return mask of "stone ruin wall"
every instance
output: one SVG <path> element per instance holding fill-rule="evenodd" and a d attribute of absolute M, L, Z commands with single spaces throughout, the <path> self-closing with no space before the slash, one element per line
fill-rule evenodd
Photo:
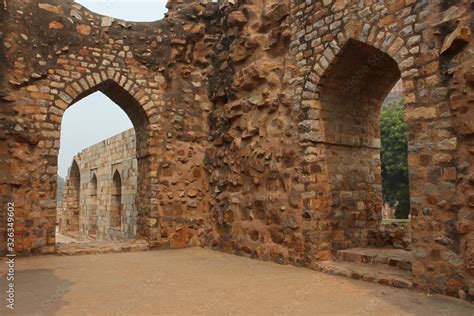
<path fill-rule="evenodd" d="M 295 8 L 295 14 L 300 16 L 293 34 L 297 34 L 293 43 L 293 50 L 299 60 L 302 82 L 300 89 L 303 107 L 307 108 L 306 118 L 313 117 L 320 122 L 311 124 L 314 138 L 323 140 L 315 156 L 305 156 L 323 162 L 318 170 L 329 171 L 329 194 L 331 207 L 335 207 L 333 215 L 337 215 L 344 193 L 336 185 L 339 178 L 339 167 L 331 157 L 334 153 L 327 139 L 327 125 L 334 125 L 324 117 L 328 108 L 327 95 L 333 81 L 339 79 L 337 67 L 347 62 L 344 56 L 350 40 L 356 39 L 386 53 L 396 62 L 402 79 L 405 95 L 405 113 L 409 134 L 409 155 L 411 208 L 411 225 L 413 258 L 413 277 L 417 287 L 453 295 L 462 287 L 467 294 L 472 296 L 473 280 L 473 207 L 469 200 L 472 193 L 472 137 L 473 131 L 472 88 L 472 7 L 468 1 L 434 1 L 393 1 L 389 2 L 363 1 L 356 3 L 345 1 L 326 1 L 310 3 L 301 1 Z M 340 224 L 344 225 L 346 235 L 341 242 L 353 242 L 351 223 L 328 217 L 329 222 L 337 235 L 330 238 L 339 248 Z M 377 67 L 369 67 L 359 82 L 370 81 L 374 89 L 384 88 L 377 82 L 378 74 Z M 305 21 L 318 21 L 313 25 L 323 44 L 315 46 L 310 42 L 314 29 Z M 350 88 L 361 89 L 357 96 L 368 97 L 366 86 L 356 85 Z M 390 77 L 394 67 L 384 67 Z M 349 202 L 358 205 L 352 198 Z M 375 159 L 373 166 L 378 164 Z"/>
<path fill-rule="evenodd" d="M 61 233 L 77 236 L 82 239 L 115 240 L 134 239 L 137 235 L 137 220 L 138 216 L 136 203 L 137 183 L 136 136 L 134 130 L 132 129 L 103 141 L 82 151 L 75 158 L 66 181 L 64 203 L 58 213 L 59 229 Z M 115 181 L 118 174 L 120 181 L 120 192 L 116 190 Z M 113 218 L 117 214 L 121 215 L 117 226 L 117 219 Z M 79 181 L 74 181 L 78 170 L 79 176 Z"/>
<path fill-rule="evenodd" d="M 472 166 L 474 150 L 472 4 L 466 0 L 450 1 L 376 0 L 272 1 L 169 1 L 170 12 L 164 20 L 151 23 L 132 23 L 98 16 L 70 1 L 8 1 L 0 16 L 3 45 L 0 50 L 1 91 L 0 148 L 3 165 L 0 180 L 2 198 L 16 201 L 18 253 L 54 252 L 55 195 L 60 123 L 65 108 L 98 89 L 113 99 L 130 117 L 137 133 L 138 187 L 137 234 L 148 239 L 152 247 L 176 248 L 199 245 L 265 260 L 310 267 L 318 260 L 332 258 L 338 249 L 373 244 L 372 236 L 380 221 L 381 193 L 378 116 L 381 102 L 397 79 L 402 79 L 409 136 L 409 152 L 413 270 L 415 288 L 456 296 L 464 292 L 468 299 L 474 298 L 474 186 Z"/>
<path fill-rule="evenodd" d="M 205 47 L 212 46 L 218 37 L 212 35 L 213 13 L 197 24 L 197 28 L 184 30 L 180 19 L 172 19 L 151 23 L 132 23 L 112 20 L 92 13 L 70 1 L 28 2 L 11 1 L 6 9 L 2 8 L 3 49 L 9 56 L 1 62 L 9 69 L 8 78 L 4 76 L 3 102 L 9 106 L 2 113 L 2 156 L 9 168 L 2 169 L 2 197 L 16 200 L 16 212 L 20 219 L 17 223 L 17 252 L 50 252 L 54 251 L 55 196 L 60 124 L 63 113 L 72 104 L 91 93 L 100 90 L 118 104 L 130 117 L 137 135 L 138 187 L 138 235 L 147 236 L 152 246 L 179 247 L 201 243 L 203 226 L 209 206 L 206 175 L 203 164 L 207 138 L 206 102 L 207 98 L 206 81 L 200 81 L 209 64 L 206 57 L 209 53 Z M 197 188 L 199 197 L 198 202 L 184 205 L 178 199 L 180 191 Z M 202 46 L 201 52 L 190 48 L 195 46 Z M 202 33 L 205 27 L 209 28 L 209 34 Z M 200 101 L 199 106 L 194 106 L 196 98 Z M 195 20 L 183 16 L 184 21 Z M 186 211 L 187 217 L 179 216 Z"/>

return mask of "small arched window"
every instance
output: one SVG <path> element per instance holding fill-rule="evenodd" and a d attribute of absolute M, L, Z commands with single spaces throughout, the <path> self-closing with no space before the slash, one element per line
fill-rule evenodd
<path fill-rule="evenodd" d="M 97 183 L 97 178 L 95 173 L 94 173 L 91 180 L 91 188 L 90 195 L 93 196 L 97 196 L 97 190 L 98 186 Z"/>
<path fill-rule="evenodd" d="M 111 214 L 110 212 L 111 220 L 111 228 L 120 228 L 122 220 L 122 182 L 121 177 L 118 171 L 116 170 L 113 176 L 112 186 L 111 191 L 112 191 L 111 202 Z"/>

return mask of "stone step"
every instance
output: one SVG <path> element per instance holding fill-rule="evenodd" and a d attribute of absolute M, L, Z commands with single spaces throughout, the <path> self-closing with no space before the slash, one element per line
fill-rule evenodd
<path fill-rule="evenodd" d="M 145 251 L 149 249 L 149 245 L 147 241 L 143 240 L 132 240 L 130 241 L 96 241 L 79 243 L 57 244 L 56 249 L 56 254 L 61 255 L 73 255 L 96 254 L 102 254 L 120 252 L 134 252 Z"/>
<path fill-rule="evenodd" d="M 412 268 L 412 256 L 410 251 L 399 249 L 377 248 L 352 248 L 354 249 L 339 250 L 336 257 L 338 261 L 352 262 L 368 264 L 377 264 L 386 265 L 410 272 Z"/>
<path fill-rule="evenodd" d="M 412 277 L 410 272 L 386 265 L 387 264 L 374 264 L 370 265 L 358 262 L 325 261 L 322 261 L 315 263 L 314 269 L 323 272 L 335 275 L 343 276 L 358 280 L 360 280 L 400 288 L 412 288 Z"/>

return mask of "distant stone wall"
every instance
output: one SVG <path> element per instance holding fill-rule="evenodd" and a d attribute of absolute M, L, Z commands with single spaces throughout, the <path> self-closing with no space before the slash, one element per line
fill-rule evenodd
<path fill-rule="evenodd" d="M 131 239 L 137 235 L 137 209 L 136 204 L 137 182 L 136 136 L 133 128 L 123 133 L 103 141 L 84 150 L 75 157 L 67 178 L 63 206 L 58 217 L 61 232 L 72 234 L 78 233 L 81 237 L 104 240 Z"/>

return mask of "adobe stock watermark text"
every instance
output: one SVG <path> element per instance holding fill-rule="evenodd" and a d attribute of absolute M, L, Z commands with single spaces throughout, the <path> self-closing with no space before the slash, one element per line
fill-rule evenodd
<path fill-rule="evenodd" d="M 9 309 L 15 309 L 15 256 L 16 258 L 15 249 L 15 216 L 14 218 L 15 210 L 15 202 L 8 202 L 6 207 L 7 209 L 7 241 L 6 239 L 7 250 L 6 254 L 7 260 L 7 268 L 6 279 L 7 283 L 6 298 L 6 307 Z"/>

